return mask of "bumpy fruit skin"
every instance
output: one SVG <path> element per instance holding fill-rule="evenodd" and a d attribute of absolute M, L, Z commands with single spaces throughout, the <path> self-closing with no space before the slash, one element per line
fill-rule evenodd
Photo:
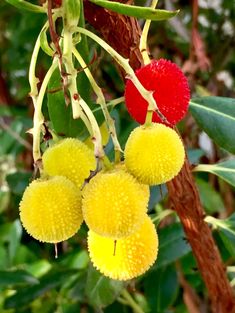
<path fill-rule="evenodd" d="M 94 177 L 85 187 L 82 196 L 82 208 L 85 221 L 90 229 L 102 236 L 109 237 L 115 239 L 127 236 L 134 232 L 142 223 L 147 210 L 147 206 L 149 198 L 149 187 L 145 185 L 141 185 L 132 175 L 122 170 L 118 169 L 110 172 L 101 172 Z"/>
<path fill-rule="evenodd" d="M 104 275 L 117 280 L 128 280 L 138 276 L 146 272 L 155 261 L 157 257 L 158 249 L 158 237 L 154 225 L 146 214 L 141 227 L 133 234 L 125 238 L 116 241 L 116 248 L 114 248 L 114 240 L 100 236 L 94 232 L 90 230 L 88 234 L 88 248 L 92 263 Z"/>
<path fill-rule="evenodd" d="M 158 124 L 152 123 L 151 126 L 141 126 L 134 129 L 127 140 L 124 155 L 125 153 L 125 161 L 126 167 L 130 173 L 136 177 L 141 182 L 145 184 L 154 185 L 165 183 L 173 178 L 178 174 L 182 167 L 184 162 L 185 154 L 183 143 L 177 133 L 172 129 L 162 124 Z"/>
<path fill-rule="evenodd" d="M 136 75 L 145 88 L 150 91 L 154 91 L 153 96 L 161 113 L 164 115 L 170 124 L 174 125 L 184 117 L 188 109 L 190 97 L 190 92 L 187 80 L 183 73 L 177 65 L 165 59 L 160 59 L 158 60 L 154 60 L 149 64 L 136 71 Z M 125 91 L 125 100 L 128 112 L 138 123 L 143 124 L 145 121 L 147 111 L 148 103 L 140 94 L 134 85 L 131 80 L 127 80 Z M 154 112 L 152 122 L 162 122 L 156 112 Z"/>
<path fill-rule="evenodd" d="M 89 177 L 91 170 L 95 170 L 96 166 L 96 161 L 92 150 L 89 149 L 84 143 L 77 139 L 71 138 L 66 139 L 62 140 L 53 146 L 47 149 L 43 155 L 42 159 L 45 172 L 51 176 L 64 176 L 76 184 L 79 189 L 82 185 L 85 179 Z"/>
<path fill-rule="evenodd" d="M 54 243 L 66 240 L 74 235 L 78 230 L 83 220 L 81 206 L 81 193 L 75 185 L 65 177 L 56 176 L 44 181 L 39 179 L 33 181 L 26 189 L 23 195 L 23 197 L 20 203 L 20 218 L 24 227 L 29 234 L 36 239 L 43 242 Z"/>

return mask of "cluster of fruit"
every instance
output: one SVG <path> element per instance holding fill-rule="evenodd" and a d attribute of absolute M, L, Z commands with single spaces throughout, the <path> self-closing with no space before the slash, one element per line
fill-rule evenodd
<path fill-rule="evenodd" d="M 182 142 L 175 130 L 161 123 L 148 123 L 134 129 L 127 140 L 124 153 L 125 159 L 124 163 L 113 166 L 113 169 L 103 169 L 94 176 L 90 176 L 91 172 L 96 170 L 96 160 L 92 151 L 81 140 L 69 138 L 64 139 L 47 149 L 42 158 L 43 166 L 43 174 L 41 178 L 34 181 L 27 187 L 20 205 L 20 215 L 22 223 L 28 233 L 38 240 L 45 242 L 56 243 L 68 239 L 76 233 L 84 220 L 89 228 L 88 237 L 88 250 L 93 264 L 102 273 L 111 278 L 121 280 L 128 280 L 144 273 L 156 260 L 158 248 L 158 237 L 154 226 L 147 214 L 147 210 L 149 198 L 149 185 L 161 184 L 170 180 L 178 174 L 183 165 L 185 154 Z M 182 118 L 186 111 L 186 103 L 189 99 L 186 79 L 176 65 L 168 61 L 161 60 L 153 62 L 136 72 L 137 76 L 144 86 L 150 90 L 156 90 L 154 94 L 159 109 L 172 124 Z M 131 81 L 127 81 L 125 94 L 128 110 L 139 122 L 145 123 L 141 116 L 146 116 L 147 105 L 133 85 Z M 170 103 L 177 109 L 183 101 L 184 107 L 176 118 L 172 116 Z M 150 84 L 146 86 L 142 74 L 146 70 L 150 80 L 154 78 L 154 87 Z M 169 91 L 163 86 L 167 79 L 174 85 Z M 163 103 L 158 93 L 165 92 L 167 100 Z M 136 99 L 137 111 L 133 110 L 133 103 Z M 153 114 L 154 119 L 158 118 Z"/>

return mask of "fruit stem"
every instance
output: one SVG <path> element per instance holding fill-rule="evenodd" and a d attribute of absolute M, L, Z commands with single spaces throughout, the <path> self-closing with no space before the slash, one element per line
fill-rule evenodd
<path fill-rule="evenodd" d="M 153 223 L 157 223 L 157 225 L 165 218 L 170 215 L 176 213 L 173 210 L 169 209 L 165 210 L 164 210 L 151 219 Z"/>
<path fill-rule="evenodd" d="M 161 113 L 153 96 L 153 91 L 150 91 L 144 88 L 144 87 L 140 82 L 136 76 L 134 71 L 131 67 L 129 63 L 129 60 L 123 57 L 108 44 L 106 42 L 90 31 L 86 29 L 79 27 L 74 27 L 74 31 L 77 32 L 81 33 L 89 37 L 95 41 L 109 53 L 120 66 L 124 69 L 126 73 L 128 78 L 131 79 L 131 80 L 142 96 L 148 103 L 149 104 L 148 109 L 154 111 L 158 114 L 162 121 L 169 124 L 169 123 L 163 114 Z"/>
<path fill-rule="evenodd" d="M 56 67 L 55 63 L 52 64 L 45 77 L 39 93 L 38 92 L 37 84 L 39 83 L 39 79 L 36 76 L 36 65 L 40 48 L 40 38 L 42 33 L 48 29 L 49 25 L 48 20 L 42 28 L 37 38 L 33 51 L 30 63 L 29 70 L 29 75 L 30 93 L 33 103 L 34 107 L 33 130 L 32 128 L 33 140 L 33 156 L 35 167 L 41 158 L 40 145 L 40 137 L 41 127 L 44 121 L 43 116 L 41 112 L 42 103 L 46 88 L 50 78 Z M 58 12 L 53 15 L 53 19 L 56 20 L 61 12 Z"/>
<path fill-rule="evenodd" d="M 34 164 L 36 165 L 41 158 L 40 144 L 40 140 L 41 128 L 44 122 L 44 118 L 41 111 L 43 100 L 46 90 L 47 86 L 52 75 L 58 65 L 58 63 L 56 59 L 55 58 L 52 64 L 47 72 L 45 76 L 38 95 L 35 99 L 34 108 L 33 127 L 32 131 L 33 137 L 33 154 Z"/>
<path fill-rule="evenodd" d="M 123 289 L 121 293 L 121 294 L 124 299 L 133 310 L 136 313 L 144 313 L 144 311 L 142 309 L 134 300 L 126 289 Z"/>
<path fill-rule="evenodd" d="M 151 110 L 147 110 L 147 112 L 144 126 L 148 127 L 149 126 L 152 124 L 153 111 Z"/>
<path fill-rule="evenodd" d="M 110 100 L 107 104 L 106 104 L 109 109 L 109 106 L 111 111 L 116 105 L 117 105 L 124 102 L 125 100 L 125 98 L 124 97 L 120 97 L 118 98 Z M 101 107 L 99 107 L 95 109 L 94 108 L 93 113 L 98 111 L 101 110 Z"/>
<path fill-rule="evenodd" d="M 73 36 L 70 30 L 67 25 L 64 25 L 63 40 L 63 57 L 66 70 L 67 80 L 67 84 L 68 90 L 70 94 L 70 98 L 72 107 L 73 117 L 74 119 L 78 119 L 80 117 L 81 113 L 81 108 L 78 104 L 77 98 L 79 97 L 77 87 L 77 71 L 74 67 L 73 61 L 72 58 L 72 50 L 73 46 L 72 37 Z"/>
<path fill-rule="evenodd" d="M 113 118 L 111 117 L 107 107 L 106 101 L 103 93 L 101 89 L 96 82 L 90 70 L 82 57 L 75 47 L 73 47 L 72 51 L 74 55 L 82 67 L 94 91 L 97 97 L 97 102 L 100 106 L 103 112 L 113 143 L 115 152 L 115 161 L 117 158 L 117 162 L 120 162 L 120 152 L 122 152 L 122 150 L 117 137 L 115 125 Z"/>
<path fill-rule="evenodd" d="M 78 95 L 78 97 L 77 101 L 79 104 L 79 105 L 83 110 L 88 119 L 92 129 L 92 140 L 94 144 L 95 150 L 95 157 L 98 157 L 99 159 L 103 159 L 105 155 L 102 144 L 102 138 L 99 126 L 93 113 L 87 103 Z"/>
<path fill-rule="evenodd" d="M 148 34 L 151 22 L 151 20 L 147 19 L 145 22 L 140 39 L 139 48 L 140 52 L 141 52 L 144 63 L 144 65 L 146 65 L 150 63 L 151 61 L 148 54 L 147 39 Z M 157 6 L 158 0 L 152 0 L 151 6 L 150 7 L 154 9 Z"/>
<path fill-rule="evenodd" d="M 73 34 L 71 25 L 65 24 L 70 22 L 66 20 L 64 21 L 63 44 L 63 57 L 68 79 L 68 90 L 69 90 L 72 107 L 73 117 L 75 119 L 81 118 L 86 126 L 90 133 L 93 138 L 95 156 L 99 159 L 103 159 L 105 154 L 103 149 L 101 133 L 97 122 L 90 108 L 87 104 L 81 97 L 78 92 L 77 85 L 77 71 L 74 67 L 73 60 L 73 52 L 72 54 L 73 46 Z"/>

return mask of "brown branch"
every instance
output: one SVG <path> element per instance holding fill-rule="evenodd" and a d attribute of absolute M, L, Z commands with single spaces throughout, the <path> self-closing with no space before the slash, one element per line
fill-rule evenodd
<path fill-rule="evenodd" d="M 233 291 L 226 276 L 225 270 L 221 258 L 209 227 L 204 221 L 204 212 L 199 197 L 198 191 L 195 184 L 187 159 L 180 173 L 175 179 L 168 183 L 169 197 L 173 207 L 177 213 L 185 230 L 186 235 L 191 246 L 200 271 L 208 290 L 212 305 L 212 309 L 214 313 L 235 313 L 235 299 Z M 140 52 L 138 48 L 139 44 L 140 31 L 136 21 L 132 18 L 121 16 L 98 7 L 88 2 L 88 0 L 84 0 L 85 10 L 85 16 L 89 23 L 95 27 L 102 35 L 107 42 L 123 56 L 130 59 L 130 63 L 134 70 L 138 68 L 142 65 L 142 60 Z"/>
<path fill-rule="evenodd" d="M 212 304 L 213 313 L 230 313 L 235 312 L 235 299 L 233 291 L 226 276 L 226 272 L 219 253 L 212 236 L 211 230 L 204 220 L 204 212 L 200 201 L 199 194 L 194 181 L 188 161 L 186 160 L 182 170 L 178 176 L 167 184 L 170 200 L 173 208 L 178 215 L 184 228 L 185 233 L 190 244 L 198 265 L 199 270 L 205 282 Z"/>

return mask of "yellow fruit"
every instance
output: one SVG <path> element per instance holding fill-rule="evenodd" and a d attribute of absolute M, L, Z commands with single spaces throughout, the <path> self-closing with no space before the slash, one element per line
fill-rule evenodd
<path fill-rule="evenodd" d="M 93 151 L 88 148 L 84 143 L 77 139 L 71 138 L 66 139 L 62 140 L 53 146 L 47 149 L 43 155 L 42 159 L 45 172 L 49 175 L 54 176 L 64 176 L 76 184 L 79 189 L 84 182 L 85 179 L 89 177 L 91 170 L 95 170 L 96 166 L 96 162 Z"/>
<path fill-rule="evenodd" d="M 82 196 L 82 208 L 85 222 L 86 222 L 90 229 L 103 236 L 111 237 L 115 239 L 127 236 L 134 232 L 142 223 L 147 210 L 147 206 L 149 198 L 149 186 L 139 184 L 137 180 L 130 174 L 122 170 L 118 169 L 110 172 L 99 172 L 85 187 Z"/>
<path fill-rule="evenodd" d="M 81 193 L 75 185 L 65 177 L 56 176 L 46 180 L 42 180 L 38 179 L 33 181 L 26 189 L 20 204 L 20 215 L 21 221 L 24 227 L 29 234 L 36 239 L 45 242 L 54 243 L 66 240 L 74 235 L 78 230 L 83 220 L 81 208 Z"/>
<path fill-rule="evenodd" d="M 183 143 L 177 133 L 172 129 L 162 124 L 153 123 L 149 126 L 140 126 L 133 130 L 127 141 L 125 149 L 125 161 L 126 167 L 130 173 L 136 177 L 140 182 L 151 185 L 155 185 L 164 183 L 172 179 L 178 174 L 182 167 L 184 162 L 185 154 Z"/>
<path fill-rule="evenodd" d="M 142 226 L 133 234 L 125 238 L 117 240 L 115 245 L 114 240 L 100 236 L 94 232 L 90 230 L 88 234 L 88 248 L 91 260 L 96 268 L 105 275 L 113 279 L 122 280 L 128 280 L 138 276 L 146 272 L 155 261 L 157 256 L 158 248 L 158 238 L 155 227 L 150 218 L 146 215 L 144 218 Z"/>

